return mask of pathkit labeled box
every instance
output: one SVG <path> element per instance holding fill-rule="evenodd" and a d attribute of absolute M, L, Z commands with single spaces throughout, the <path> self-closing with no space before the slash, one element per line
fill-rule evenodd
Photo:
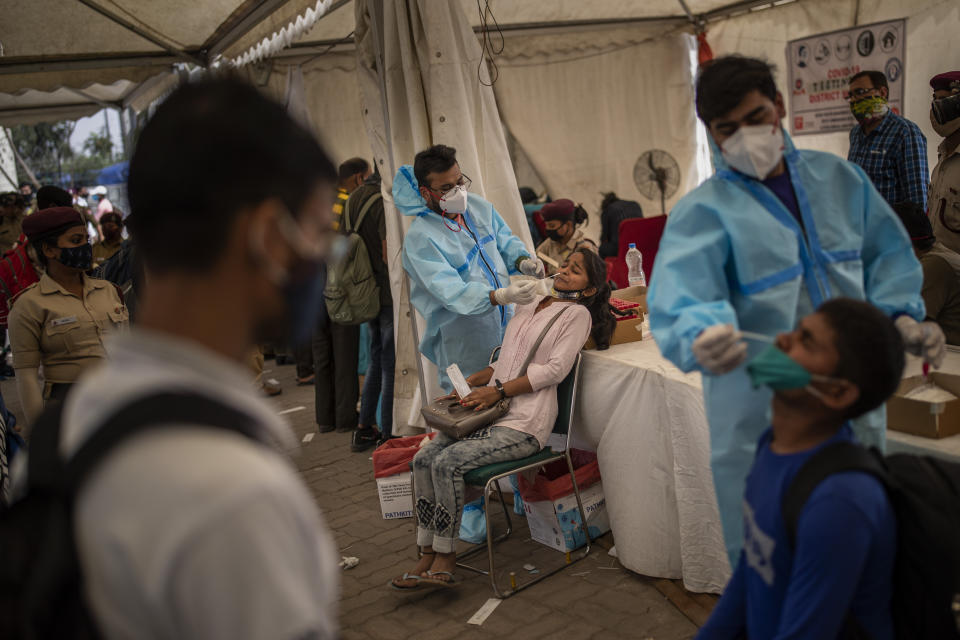
<path fill-rule="evenodd" d="M 411 473 L 409 472 L 376 479 L 383 519 L 409 518 L 413 516 L 413 505 L 411 481 Z"/>
<path fill-rule="evenodd" d="M 929 382 L 922 376 L 913 376 L 903 379 L 894 396 L 887 401 L 887 425 L 889 429 L 929 438 L 942 438 L 960 433 L 960 376 L 932 371 L 929 376 Z"/>
<path fill-rule="evenodd" d="M 533 540 L 562 552 L 572 551 L 585 545 L 586 539 L 575 496 L 571 494 L 560 499 L 531 502 L 524 501 L 524 507 L 532 541 Z M 592 540 L 611 530 L 603 492 L 602 483 L 598 482 L 581 491 L 581 496 L 589 530 Z"/>
<path fill-rule="evenodd" d="M 623 318 L 619 319 L 610 341 L 610 345 L 638 341 L 643 338 L 642 327 L 647 311 L 646 293 L 648 288 L 640 286 L 635 286 L 613 291 L 610 298 L 631 303 L 635 303 L 639 306 L 627 310 L 631 311 L 636 310 L 638 315 L 634 318 Z M 591 337 L 585 345 L 585 349 L 593 349 L 597 346 Z"/>

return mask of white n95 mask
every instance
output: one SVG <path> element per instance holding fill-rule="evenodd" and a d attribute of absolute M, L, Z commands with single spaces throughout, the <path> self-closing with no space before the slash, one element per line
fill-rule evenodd
<path fill-rule="evenodd" d="M 743 125 L 721 145 L 721 150 L 724 158 L 730 166 L 739 172 L 761 180 L 767 177 L 780 161 L 783 156 L 784 148 L 784 140 L 782 130 L 779 124 L 775 126 L 765 125 Z"/>
<path fill-rule="evenodd" d="M 462 186 L 457 186 L 444 194 L 439 201 L 440 207 L 443 212 L 447 214 L 464 214 L 467 209 L 467 195 L 466 188 Z"/>

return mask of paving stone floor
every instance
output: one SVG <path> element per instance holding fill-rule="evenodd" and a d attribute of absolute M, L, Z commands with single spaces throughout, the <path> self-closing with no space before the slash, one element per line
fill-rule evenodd
<path fill-rule="evenodd" d="M 580 638 L 681 640 L 692 637 L 712 607 L 713 597 L 687 594 L 673 582 L 642 577 L 622 568 L 606 553 L 613 541 L 609 534 L 600 539 L 588 557 L 501 603 L 480 627 L 466 621 L 494 595 L 486 576 L 459 569 L 460 584 L 452 589 L 397 592 L 387 586 L 391 578 L 413 568 L 416 561 L 413 519 L 383 520 L 381 515 L 369 452 L 350 453 L 348 433 L 315 433 L 313 387 L 296 387 L 294 366 L 278 366 L 270 359 L 267 376 L 281 380 L 285 392 L 270 400 L 279 411 L 294 410 L 287 415 L 299 439 L 312 432 L 317 435 L 292 455 L 333 532 L 341 555 L 359 557 L 359 566 L 343 572 L 340 620 L 343 640 L 388 640 L 409 638 L 465 640 L 508 637 L 515 634 L 527 640 L 558 635 Z M 525 518 L 515 516 L 513 536 L 497 546 L 498 576 L 505 588 L 512 570 L 521 584 L 530 576 L 522 565 L 531 563 L 541 572 L 565 564 L 565 555 L 530 540 Z M 13 380 L 2 383 L 2 392 L 10 408 L 21 417 Z M 495 521 L 495 531 L 504 531 L 502 514 Z M 471 559 L 483 567 L 484 554 Z"/>

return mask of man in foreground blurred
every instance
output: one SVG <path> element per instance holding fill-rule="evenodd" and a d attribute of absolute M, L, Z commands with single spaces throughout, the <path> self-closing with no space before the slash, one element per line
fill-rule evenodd
<path fill-rule="evenodd" d="M 320 300 L 318 275 L 328 239 L 335 173 L 333 165 L 312 135 L 291 120 L 281 107 L 239 81 L 222 80 L 185 85 L 169 98 L 143 130 L 131 162 L 129 188 L 133 225 L 146 274 L 137 330 L 112 343 L 109 363 L 79 383 L 65 402 L 59 451 L 69 458 L 111 417 L 138 400 L 158 394 L 187 392 L 229 407 L 250 423 L 246 433 L 211 426 L 201 417 L 166 424 L 129 436 L 99 464 L 77 496 L 74 512 L 76 539 L 86 597 L 101 635 L 108 638 L 305 639 L 336 637 L 337 563 L 332 542 L 310 493 L 282 451 L 297 445 L 289 427 L 257 394 L 244 363 L 255 344 L 288 335 L 301 340 L 313 329 Z M 177 166 L 181 177 L 171 182 L 170 166 Z"/>

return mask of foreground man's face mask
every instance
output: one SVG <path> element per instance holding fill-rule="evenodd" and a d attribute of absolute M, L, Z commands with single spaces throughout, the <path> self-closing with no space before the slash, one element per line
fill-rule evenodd
<path fill-rule="evenodd" d="M 280 288 L 286 304 L 287 314 L 288 335 L 293 344 L 302 344 L 311 336 L 321 309 L 325 280 L 322 269 L 325 249 L 321 243 L 312 245 L 304 240 L 305 235 L 301 227 L 289 212 L 284 211 L 278 218 L 278 226 L 283 236 L 298 258 L 297 264 L 292 269 L 285 269 L 276 265 L 267 265 L 267 272 L 274 283 Z M 262 237 L 256 240 L 252 239 L 262 255 L 266 255 Z"/>
<path fill-rule="evenodd" d="M 784 138 L 780 125 L 761 124 L 763 125 L 743 125 L 721 144 L 721 151 L 724 158 L 730 166 L 739 172 L 761 180 L 767 177 L 780 162 L 784 151 Z"/>
<path fill-rule="evenodd" d="M 811 382 L 840 382 L 838 379 L 817 374 L 813 374 L 775 345 L 771 344 L 753 359 L 747 366 L 747 371 L 754 388 L 766 386 L 776 391 L 782 390 L 803 389 L 815 397 L 823 399 L 823 393 L 811 386 Z"/>

